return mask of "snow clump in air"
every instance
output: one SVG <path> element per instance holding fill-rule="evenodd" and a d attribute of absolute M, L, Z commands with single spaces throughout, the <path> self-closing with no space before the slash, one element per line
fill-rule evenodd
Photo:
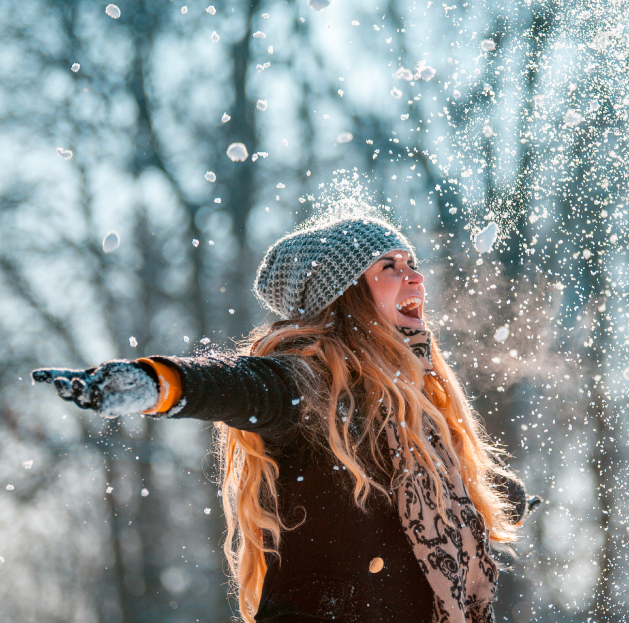
<path fill-rule="evenodd" d="M 119 234 L 115 231 L 111 231 L 103 238 L 102 246 L 104 253 L 111 253 L 115 251 L 119 247 L 120 243 L 120 239 Z"/>
<path fill-rule="evenodd" d="M 57 155 L 61 157 L 66 160 L 67 160 L 72 158 L 73 154 L 71 150 L 66 150 L 62 147 L 58 147 L 56 150 Z"/>
<path fill-rule="evenodd" d="M 589 106 L 589 110 L 592 112 L 599 110 L 600 106 L 600 102 L 595 99 L 590 101 Z"/>
<path fill-rule="evenodd" d="M 395 75 L 396 78 L 401 79 L 408 81 L 411 81 L 413 78 L 413 74 L 410 70 L 403 67 L 400 67 L 397 71 Z"/>
<path fill-rule="evenodd" d="M 351 142 L 353 139 L 353 134 L 349 132 L 341 132 L 337 137 L 337 143 L 341 144 Z"/>
<path fill-rule="evenodd" d="M 121 16 L 121 12 L 118 6 L 113 4 L 109 4 L 106 8 L 106 14 L 112 18 L 117 19 Z"/>
<path fill-rule="evenodd" d="M 185 6 L 181 8 L 181 13 L 183 14 L 187 14 L 188 10 L 187 6 Z"/>
<path fill-rule="evenodd" d="M 256 104 L 256 108 L 261 111 L 266 111 L 267 107 L 267 100 L 258 99 Z"/>
<path fill-rule="evenodd" d="M 494 336 L 495 341 L 499 342 L 503 342 L 509 337 L 510 331 L 508 326 L 505 325 L 498 328 L 495 333 Z"/>
<path fill-rule="evenodd" d="M 252 34 L 253 38 L 258 38 L 262 39 L 266 38 L 266 34 L 260 31 L 257 31 Z"/>
<path fill-rule="evenodd" d="M 24 469 L 31 469 L 33 465 L 33 460 L 23 461 L 22 465 Z"/>
<path fill-rule="evenodd" d="M 136 348 L 138 344 L 138 343 L 135 337 L 133 336 L 132 335 L 129 339 L 129 343 L 131 347 Z"/>
<path fill-rule="evenodd" d="M 195 248 L 199 246 L 199 241 L 200 240 L 194 239 L 192 240 L 192 244 Z"/>
<path fill-rule="evenodd" d="M 206 173 L 204 177 L 207 181 L 212 183 L 216 181 L 216 175 L 214 172 L 210 171 L 206 172 Z"/>
<path fill-rule="evenodd" d="M 478 253 L 482 254 L 490 252 L 496 240 L 498 232 L 498 227 L 495 222 L 491 222 L 477 234 L 474 241 L 474 245 Z"/>
<path fill-rule="evenodd" d="M 628 381 L 629 381 L 629 367 L 623 371 L 623 378 Z"/>
<path fill-rule="evenodd" d="M 390 93 L 393 97 L 397 99 L 401 98 L 403 92 L 395 87 L 394 86 Z"/>
<path fill-rule="evenodd" d="M 581 114 L 577 111 L 573 109 L 568 109 L 564 116 L 564 121 L 565 125 L 570 127 L 574 127 L 580 124 L 584 120 Z"/>
<path fill-rule="evenodd" d="M 10 484 L 6 485 L 6 490 L 9 491 L 13 491 L 14 489 L 14 485 Z"/>
<path fill-rule="evenodd" d="M 205 337 L 201 339 L 200 342 L 202 344 L 205 346 L 209 344 L 210 344 L 211 340 L 209 338 Z"/>
<path fill-rule="evenodd" d="M 211 509 L 209 508 L 205 508 L 204 511 L 205 514 L 208 515 L 211 513 Z"/>
<path fill-rule="evenodd" d="M 211 37 L 212 41 L 215 43 L 219 41 L 220 40 L 220 36 L 214 31 L 213 30 Z"/>
<path fill-rule="evenodd" d="M 71 67 L 71 71 L 72 71 L 75 73 L 79 71 L 80 69 L 80 64 L 78 63 L 73 63 Z"/>
<path fill-rule="evenodd" d="M 332 2 L 332 0 L 308 0 L 308 5 L 313 9 L 318 12 L 321 11 L 329 6 Z"/>
<path fill-rule="evenodd" d="M 611 44 L 609 40 L 609 34 L 604 32 L 599 32 L 594 38 L 588 45 L 588 47 L 596 51 L 602 52 Z"/>
<path fill-rule="evenodd" d="M 429 66 L 427 66 L 425 60 L 421 60 L 416 68 L 416 72 L 414 76 L 415 80 L 420 78 L 426 81 L 428 81 L 432 79 L 436 73 L 435 69 Z"/>
<path fill-rule="evenodd" d="M 215 15 L 216 13 L 216 8 L 212 5 L 211 5 L 206 8 L 206 12 L 210 14 L 211 15 Z"/>
<path fill-rule="evenodd" d="M 224 113 L 221 119 L 222 123 L 226 123 L 226 122 L 230 121 L 231 117 L 226 113 Z"/>
<path fill-rule="evenodd" d="M 489 125 L 485 125 L 482 131 L 485 137 L 488 138 L 492 137 L 494 135 L 494 131 L 492 127 Z"/>
<path fill-rule="evenodd" d="M 228 157 L 234 162 L 242 162 L 246 160 L 249 155 L 246 147 L 243 143 L 239 142 L 234 143 L 230 144 L 226 152 Z"/>
<path fill-rule="evenodd" d="M 483 51 L 488 52 L 493 51 L 496 49 L 496 45 L 494 41 L 490 39 L 486 39 L 482 41 L 481 42 L 480 46 Z"/>
<path fill-rule="evenodd" d="M 142 488 L 141 491 L 141 496 L 143 497 L 147 497 L 149 494 L 149 490 L 146 488 Z"/>

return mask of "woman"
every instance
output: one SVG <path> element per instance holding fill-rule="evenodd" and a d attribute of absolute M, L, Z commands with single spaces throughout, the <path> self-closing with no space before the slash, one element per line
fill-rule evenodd
<path fill-rule="evenodd" d="M 381 219 L 369 217 L 322 221 L 283 237 L 269 249 L 258 271 L 253 291 L 263 304 L 283 319 L 253 332 L 241 354 L 212 351 L 196 358 L 156 357 L 106 363 L 96 369 L 81 371 L 46 369 L 33 371 L 34 381 L 53 383 L 61 397 L 110 417 L 141 411 L 153 417 L 191 417 L 216 422 L 223 478 L 223 502 L 228 522 L 226 551 L 244 620 L 286 623 L 315 619 L 347 622 L 483 622 L 492 621 L 498 570 L 488 551 L 488 542 L 505 543 L 515 539 L 515 527 L 526 511 L 526 495 L 519 481 L 504 469 L 456 379 L 423 321 L 424 286 L 412 245 L 399 230 Z M 503 493 L 512 491 L 512 504 Z"/>

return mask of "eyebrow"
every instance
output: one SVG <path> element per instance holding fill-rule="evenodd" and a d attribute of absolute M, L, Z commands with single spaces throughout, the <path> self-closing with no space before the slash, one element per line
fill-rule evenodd
<path fill-rule="evenodd" d="M 395 262 L 397 261 L 396 258 L 390 256 L 380 257 L 378 261 L 391 261 Z M 413 258 L 411 257 L 409 257 L 407 261 L 408 262 L 413 262 Z"/>

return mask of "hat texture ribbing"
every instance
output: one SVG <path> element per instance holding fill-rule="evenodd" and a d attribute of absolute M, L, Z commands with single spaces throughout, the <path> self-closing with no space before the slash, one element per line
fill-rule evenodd
<path fill-rule="evenodd" d="M 406 250 L 417 263 L 413 246 L 398 229 L 381 219 L 372 217 L 356 217 L 317 224 L 286 235 L 270 247 L 258 269 L 253 292 L 264 307 L 279 314 L 283 319 L 294 319 L 312 317 L 324 309 L 344 293 L 347 288 L 356 284 L 356 280 L 385 253 L 395 250 Z"/>

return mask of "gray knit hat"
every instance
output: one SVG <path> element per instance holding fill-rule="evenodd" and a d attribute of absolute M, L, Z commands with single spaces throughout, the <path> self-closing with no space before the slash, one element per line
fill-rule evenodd
<path fill-rule="evenodd" d="M 396 227 L 378 218 L 370 217 L 351 217 L 317 224 L 286 235 L 270 247 L 258 269 L 253 292 L 264 307 L 279 314 L 283 319 L 294 319 L 312 317 L 324 309 L 334 301 L 385 253 L 395 250 L 406 250 L 417 263 L 413 245 Z"/>

